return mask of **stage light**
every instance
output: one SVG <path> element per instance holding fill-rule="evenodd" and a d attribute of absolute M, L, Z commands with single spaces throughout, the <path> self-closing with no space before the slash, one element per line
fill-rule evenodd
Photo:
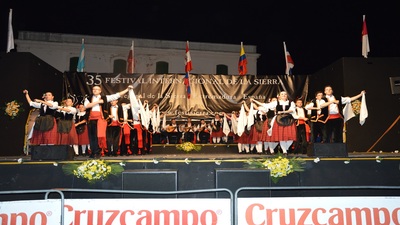
<path fill-rule="evenodd" d="M 344 160 L 344 164 L 349 164 L 350 163 L 350 159 L 345 161 Z"/>
<path fill-rule="evenodd" d="M 160 162 L 155 158 L 154 157 L 153 162 L 154 164 L 158 164 Z"/>
<path fill-rule="evenodd" d="M 382 159 L 378 156 L 376 156 L 376 161 L 377 163 L 381 163 Z"/>
<path fill-rule="evenodd" d="M 318 163 L 320 160 L 320 158 L 318 157 L 314 159 L 314 163 Z"/>

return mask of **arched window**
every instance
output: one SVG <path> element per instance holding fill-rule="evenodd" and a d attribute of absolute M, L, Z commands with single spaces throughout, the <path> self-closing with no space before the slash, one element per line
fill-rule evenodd
<path fill-rule="evenodd" d="M 77 70 L 77 68 L 79 57 L 71 57 L 69 61 L 70 61 L 69 64 L 69 71 L 72 72 L 76 72 Z"/>
<path fill-rule="evenodd" d="M 126 69 L 127 61 L 122 59 L 116 59 L 115 61 L 114 59 L 113 72 L 114 73 L 118 73 L 116 74 L 120 73 L 125 74 L 127 70 Z"/>
<path fill-rule="evenodd" d="M 156 74 L 168 74 L 169 72 L 169 66 L 168 62 L 162 61 L 158 61 L 160 62 L 156 62 Z"/>
<path fill-rule="evenodd" d="M 228 75 L 228 66 L 220 64 L 216 66 L 216 74 L 223 75 Z"/>

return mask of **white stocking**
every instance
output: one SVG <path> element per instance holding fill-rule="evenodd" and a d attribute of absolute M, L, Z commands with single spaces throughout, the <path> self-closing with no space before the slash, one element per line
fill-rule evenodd
<path fill-rule="evenodd" d="M 85 154 L 86 153 L 86 149 L 87 145 L 82 145 L 82 154 Z"/>
<path fill-rule="evenodd" d="M 78 147 L 80 146 L 76 145 L 73 145 L 73 148 L 76 156 L 77 155 L 79 154 L 79 148 Z"/>
<path fill-rule="evenodd" d="M 240 143 L 237 144 L 239 153 L 241 153 L 243 150 L 244 146 Z"/>
<path fill-rule="evenodd" d="M 287 153 L 287 151 L 290 146 L 293 142 L 292 140 L 288 141 L 280 141 L 280 145 L 283 152 L 283 153 Z"/>
<path fill-rule="evenodd" d="M 271 153 L 274 153 L 274 149 L 277 147 L 278 143 L 279 142 L 268 142 L 269 149 Z"/>
<path fill-rule="evenodd" d="M 262 153 L 262 142 L 257 142 L 256 147 L 257 153 Z"/>
<path fill-rule="evenodd" d="M 243 144 L 244 146 L 244 150 L 245 148 L 246 153 L 249 153 L 249 144 Z"/>

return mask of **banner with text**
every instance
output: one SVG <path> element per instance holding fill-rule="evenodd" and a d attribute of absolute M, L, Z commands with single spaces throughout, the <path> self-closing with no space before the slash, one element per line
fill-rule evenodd
<path fill-rule="evenodd" d="M 64 87 L 63 94 L 65 99 L 68 95 L 76 97 L 78 103 L 82 99 L 91 94 L 91 88 L 95 85 L 102 86 L 102 94 L 112 94 L 123 90 L 131 84 L 134 88 L 134 94 L 142 96 L 142 101 L 148 100 L 150 105 L 154 104 L 158 104 L 161 112 L 166 112 L 168 117 L 176 117 L 184 118 L 188 117 L 197 118 L 211 118 L 217 113 L 239 111 L 243 100 L 249 105 L 251 97 L 261 102 L 267 102 L 270 98 L 275 97 L 281 91 L 287 91 L 291 100 L 301 97 L 307 100 L 309 76 L 280 75 L 262 76 L 248 75 L 244 76 L 226 75 L 190 74 L 191 94 L 191 99 L 187 98 L 184 80 L 184 74 L 131 74 L 91 73 L 65 73 L 64 75 Z M 121 101 L 125 101 L 128 97 L 126 94 Z"/>

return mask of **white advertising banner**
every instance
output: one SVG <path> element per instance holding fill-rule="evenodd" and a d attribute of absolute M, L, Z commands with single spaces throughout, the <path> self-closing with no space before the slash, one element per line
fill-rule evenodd
<path fill-rule="evenodd" d="M 400 225 L 400 197 L 306 197 L 302 198 L 294 197 L 288 197 L 286 198 L 242 198 L 238 199 L 238 225 L 277 225 L 281 224 L 290 225 L 384 225 Z"/>
<path fill-rule="evenodd" d="M 159 225 L 176 225 L 180 224 L 195 225 L 231 225 L 230 199 L 66 199 L 64 210 L 64 224 L 67 225 Z M 53 225 L 60 224 L 61 213 L 60 200 L 49 201 L 28 201 L 0 202 L 0 225 Z"/>
<path fill-rule="evenodd" d="M 282 197 L 280 198 L 238 198 L 238 204 L 237 225 L 338 225 L 400 225 L 400 197 Z M 66 199 L 64 209 L 64 225 L 71 225 L 182 225 L 231 225 L 236 223 L 231 222 L 230 199 Z M 61 200 L 35 200 L 26 201 L 0 202 L 0 225 L 54 225 L 61 224 Z"/>

